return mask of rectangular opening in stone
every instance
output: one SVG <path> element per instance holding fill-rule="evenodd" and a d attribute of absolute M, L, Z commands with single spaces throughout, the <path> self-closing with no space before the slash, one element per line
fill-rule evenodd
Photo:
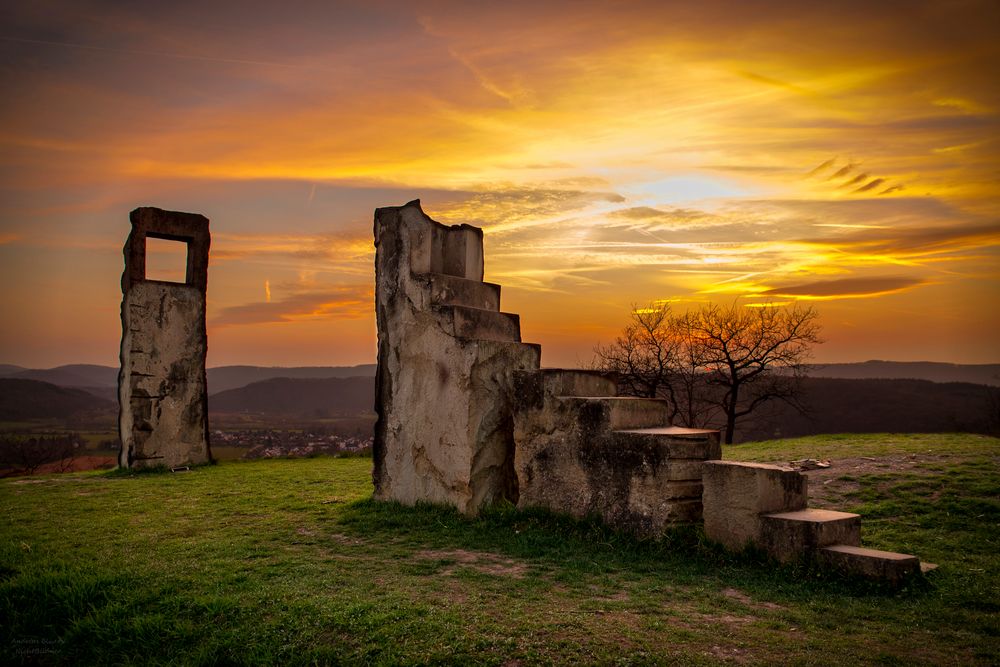
<path fill-rule="evenodd" d="M 178 283 L 187 283 L 188 247 L 188 242 L 146 236 L 146 245 L 145 279 L 150 280 Z"/>

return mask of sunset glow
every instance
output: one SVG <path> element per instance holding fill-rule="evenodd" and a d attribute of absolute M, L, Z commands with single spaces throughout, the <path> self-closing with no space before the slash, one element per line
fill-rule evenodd
<path fill-rule="evenodd" d="M 524 340 L 543 344 L 543 365 L 574 365 L 589 362 L 594 344 L 614 338 L 633 306 L 668 299 L 678 309 L 697 302 L 740 300 L 748 306 L 806 301 L 818 308 L 826 342 L 816 353 L 821 362 L 881 359 L 1000 362 L 1000 82 L 1000 8 L 993 2 L 835 3 L 574 3 L 316 2 L 299 9 L 263 3 L 165 3 L 42 2 L 5 5 L 0 42 L 6 103 L 0 108 L 0 277 L 3 281 L 0 361 L 34 367 L 76 362 L 117 364 L 122 253 L 130 209 L 143 205 L 203 213 L 213 225 L 209 288 L 209 364 L 342 365 L 374 362 L 372 213 L 419 197 L 427 214 L 444 223 L 469 223 L 485 229 L 486 279 L 504 285 L 502 309 L 520 313 Z"/>

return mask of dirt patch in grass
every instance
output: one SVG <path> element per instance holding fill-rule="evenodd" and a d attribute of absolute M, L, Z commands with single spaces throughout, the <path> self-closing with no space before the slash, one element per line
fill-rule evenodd
<path fill-rule="evenodd" d="M 341 545 L 348 546 L 362 546 L 368 543 L 363 539 L 340 534 L 331 534 L 329 537 L 335 542 Z"/>
<path fill-rule="evenodd" d="M 742 664 L 746 664 L 748 660 L 747 650 L 739 647 L 731 646 L 725 646 L 713 645 L 706 653 L 706 655 L 718 660 L 729 663 Z"/>
<path fill-rule="evenodd" d="M 874 474 L 897 474 L 903 472 L 916 474 L 935 475 L 941 473 L 932 469 L 938 465 L 954 462 L 957 458 L 946 455 L 924 454 L 903 454 L 886 456 L 846 458 L 831 460 L 829 468 L 811 470 L 802 472 L 809 478 L 809 500 L 811 505 L 820 508 L 836 508 L 846 495 L 859 491 L 861 486 L 855 477 Z"/>
<path fill-rule="evenodd" d="M 454 566 L 448 566 L 441 570 L 440 574 L 447 576 L 455 573 L 457 567 L 467 567 L 487 574 L 517 578 L 523 578 L 528 569 L 528 564 L 490 553 L 457 549 L 452 550 L 426 550 L 415 553 L 414 557 L 421 560 L 436 560 L 450 562 L 454 562 Z"/>
<path fill-rule="evenodd" d="M 727 597 L 736 600 L 749 607 L 757 609 L 768 609 L 772 610 L 783 609 L 784 607 L 775 603 L 760 601 L 755 601 L 747 594 L 734 588 L 726 588 L 721 592 Z"/>

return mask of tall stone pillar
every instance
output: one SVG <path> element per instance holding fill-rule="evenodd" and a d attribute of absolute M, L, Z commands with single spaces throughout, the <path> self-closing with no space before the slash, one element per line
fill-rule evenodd
<path fill-rule="evenodd" d="M 427 217 L 416 200 L 402 206 L 376 209 L 374 229 L 376 252 L 376 316 L 378 331 L 378 357 L 373 478 L 376 498 L 411 504 L 422 501 L 449 504 L 467 514 L 476 514 L 482 507 L 503 500 L 517 502 L 517 480 L 514 471 L 512 392 L 514 371 L 539 368 L 540 346 L 521 342 L 519 316 L 500 311 L 500 286 L 484 282 L 482 230 L 468 225 L 446 226 Z"/>
<path fill-rule="evenodd" d="M 119 383 L 119 432 L 122 445 L 118 464 L 123 468 L 174 467 L 210 462 L 205 360 L 207 351 L 206 314 L 207 273 L 210 238 L 208 219 L 200 215 L 143 207 L 131 211 L 130 218 L 132 228 L 124 246 L 125 268 L 122 277 L 122 331 Z M 183 284 L 146 279 L 146 241 L 148 237 L 184 242 L 187 246 L 186 280 Z"/>

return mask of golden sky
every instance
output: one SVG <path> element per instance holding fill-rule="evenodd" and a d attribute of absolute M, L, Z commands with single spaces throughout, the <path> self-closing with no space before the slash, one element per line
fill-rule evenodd
<path fill-rule="evenodd" d="M 209 216 L 213 235 L 209 284 L 209 364 L 336 365 L 374 362 L 372 213 L 375 208 L 421 198 L 425 212 L 445 223 L 471 222 L 485 229 L 486 279 L 504 285 L 502 309 L 520 313 L 524 340 L 542 343 L 544 366 L 589 363 L 594 345 L 614 338 L 633 305 L 668 299 L 678 309 L 709 300 L 755 304 L 806 301 L 820 310 L 826 343 L 815 351 L 819 361 L 930 360 L 975 363 L 1000 362 L 1000 6 L 995 2 L 304 2 L 72 2 L 5 2 L 0 12 L 0 272 L 0 362 L 37 367 L 73 362 L 118 363 L 121 252 L 131 209 L 144 204 Z"/>

